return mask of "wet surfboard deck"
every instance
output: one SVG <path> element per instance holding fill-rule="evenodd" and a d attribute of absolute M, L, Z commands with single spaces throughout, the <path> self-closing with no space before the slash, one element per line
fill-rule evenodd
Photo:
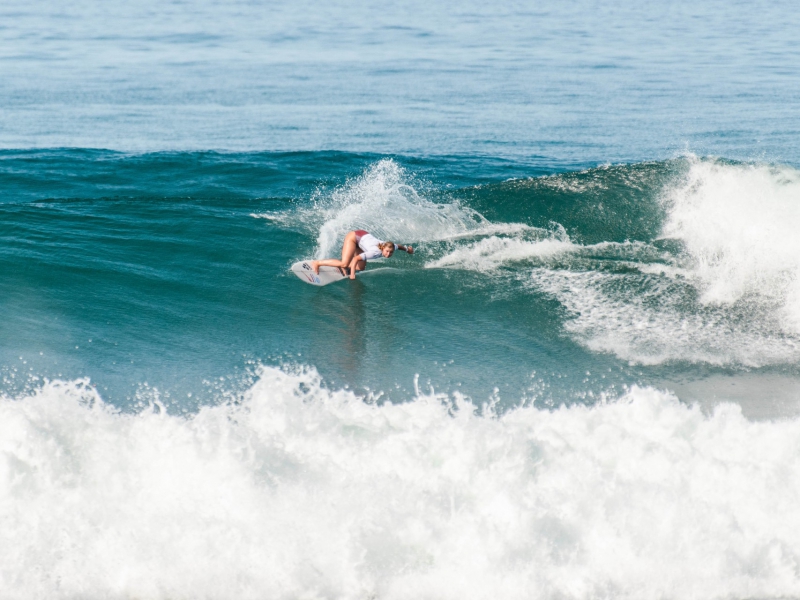
<path fill-rule="evenodd" d="M 349 276 L 349 269 L 337 267 L 323 266 L 319 267 L 319 274 L 314 273 L 313 269 L 309 261 L 301 261 L 292 265 L 291 270 L 295 275 L 303 281 L 312 285 L 321 286 L 327 285 L 346 278 Z"/>

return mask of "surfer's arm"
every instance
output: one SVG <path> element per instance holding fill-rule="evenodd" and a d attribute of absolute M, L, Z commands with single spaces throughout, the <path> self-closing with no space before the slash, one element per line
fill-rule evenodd
<path fill-rule="evenodd" d="M 412 246 L 405 246 L 400 244 L 397 244 L 397 249 L 407 252 L 409 254 L 413 254 L 414 251 Z"/>
<path fill-rule="evenodd" d="M 359 262 L 362 258 L 360 254 L 355 254 L 352 259 L 349 266 L 350 272 L 349 277 L 351 280 L 356 278 L 356 269 Z"/>

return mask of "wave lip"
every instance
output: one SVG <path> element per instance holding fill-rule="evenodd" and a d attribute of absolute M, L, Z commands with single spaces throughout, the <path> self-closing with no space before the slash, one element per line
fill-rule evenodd
<path fill-rule="evenodd" d="M 730 305 L 747 296 L 753 296 L 780 303 L 782 307 L 784 328 L 800 334 L 800 235 L 800 172 L 792 168 L 760 165 L 733 165 L 720 162 L 694 159 L 684 182 L 665 192 L 664 201 L 669 210 L 661 237 L 680 239 L 692 263 L 693 274 L 700 283 L 701 301 L 707 304 Z"/>
<path fill-rule="evenodd" d="M 796 465 L 800 420 L 748 423 L 736 405 L 721 405 L 710 416 L 654 389 L 634 388 L 616 401 L 544 411 L 529 406 L 482 417 L 465 399 L 423 394 L 402 405 L 366 403 L 349 392 L 328 390 L 313 370 L 262 369 L 258 382 L 238 400 L 204 408 L 189 418 L 153 409 L 126 415 L 108 407 L 87 382 L 53 382 L 28 397 L 0 400 L 0 560 L 0 581 L 5 597 L 98 598 L 288 598 L 307 597 L 376 598 L 597 597 L 786 597 L 800 595 L 800 469 Z"/>
<path fill-rule="evenodd" d="M 532 284 L 555 295 L 573 316 L 564 327 L 594 351 L 609 351 L 630 362 L 646 364 L 680 361 L 752 367 L 780 364 L 796 364 L 800 359 L 800 238 L 795 234 L 800 226 L 800 175 L 792 168 L 734 164 L 688 157 L 686 173 L 660 192 L 666 215 L 657 244 L 678 242 L 679 250 L 668 253 L 664 264 L 632 265 L 640 274 L 583 272 L 579 273 L 535 271 Z"/>

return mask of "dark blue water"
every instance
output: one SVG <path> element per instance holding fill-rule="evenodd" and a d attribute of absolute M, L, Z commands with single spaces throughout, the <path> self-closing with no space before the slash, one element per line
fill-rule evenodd
<path fill-rule="evenodd" d="M 800 595 L 797 441 L 800 424 L 800 203 L 798 13 L 790 3 L 563 3 L 557 6 L 485 3 L 87 3 L 6 3 L 0 9 L 0 533 L 0 596 L 12 598 L 774 598 Z M 316 289 L 288 271 L 296 260 L 337 256 L 345 234 L 357 228 L 416 248 L 416 253 L 373 262 L 357 279 Z"/>

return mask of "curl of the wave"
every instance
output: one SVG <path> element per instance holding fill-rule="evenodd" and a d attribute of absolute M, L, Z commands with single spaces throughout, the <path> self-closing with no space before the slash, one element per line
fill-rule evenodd
<path fill-rule="evenodd" d="M 542 187 L 578 194 L 585 219 L 551 224 L 549 229 L 507 224 L 503 234 L 461 241 L 427 262 L 427 267 L 463 269 L 526 280 L 532 289 L 554 296 L 566 310 L 565 331 L 593 351 L 610 352 L 629 362 L 649 365 L 679 361 L 748 367 L 795 364 L 800 360 L 800 235 L 800 174 L 793 168 L 743 164 L 688 156 L 665 165 L 633 165 L 628 168 L 638 177 L 625 177 L 625 167 L 616 167 L 610 175 L 605 167 L 582 173 L 540 178 L 521 187 L 533 195 L 525 201 L 535 208 Z M 593 228 L 586 207 L 596 202 L 599 211 L 620 224 L 628 219 L 632 196 L 638 199 L 640 214 L 661 224 L 654 236 L 639 239 L 582 244 L 574 241 Z M 647 170 L 672 171 L 672 176 L 647 177 Z M 614 186 L 604 184 L 605 175 L 613 178 Z"/>
<path fill-rule="evenodd" d="M 732 164 L 714 160 L 701 160 L 694 158 L 684 180 L 665 192 L 664 201 L 668 208 L 668 217 L 664 225 L 662 237 L 680 239 L 691 259 L 692 275 L 698 280 L 702 302 L 711 305 L 731 305 L 748 297 L 779 305 L 783 313 L 785 327 L 800 334 L 800 196 L 800 172 L 793 168 L 766 165 Z"/>
<path fill-rule="evenodd" d="M 533 273 L 532 285 L 555 295 L 573 316 L 564 327 L 594 351 L 609 351 L 633 363 L 650 364 L 678 361 L 751 367 L 797 363 L 800 359 L 800 236 L 795 235 L 800 225 L 800 175 L 794 168 L 732 163 L 690 156 L 685 159 L 688 168 L 660 191 L 660 200 L 666 212 L 660 235 L 651 245 L 678 244 L 675 250 L 661 252 L 659 261 L 628 261 L 629 272 L 582 270 L 578 272 L 536 269 Z"/>

